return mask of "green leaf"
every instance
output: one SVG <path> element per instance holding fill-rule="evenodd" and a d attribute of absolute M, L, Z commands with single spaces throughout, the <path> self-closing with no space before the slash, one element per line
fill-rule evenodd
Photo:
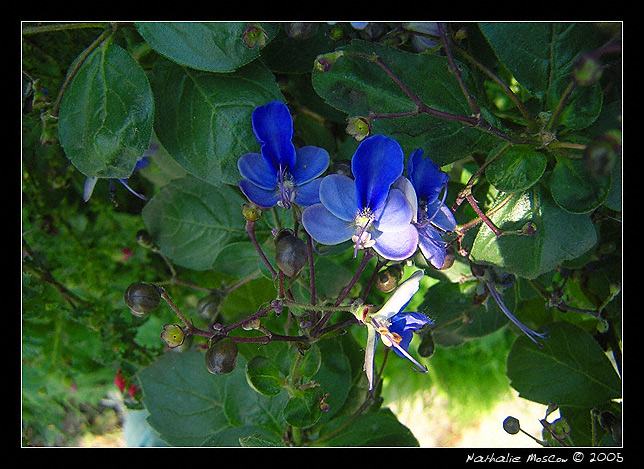
<path fill-rule="evenodd" d="M 250 386 L 258 392 L 266 396 L 275 396 L 279 394 L 284 384 L 284 379 L 280 374 L 278 367 L 270 358 L 263 356 L 255 356 L 246 364 L 246 378 Z"/>
<path fill-rule="evenodd" d="M 592 222 L 587 215 L 569 213 L 560 209 L 551 198 L 549 193 L 538 183 L 523 193 L 517 193 L 510 196 L 500 194 L 497 204 L 498 208 L 489 218 L 500 229 L 510 231 L 518 231 L 529 221 L 536 227 L 536 233 L 530 236 L 510 233 L 498 238 L 486 224 L 482 225 L 474 241 L 470 255 L 474 262 L 496 266 L 509 273 L 532 279 L 560 265 L 563 261 L 576 258 L 594 246 L 597 240 L 597 235 Z"/>
<path fill-rule="evenodd" d="M 244 221 L 241 210 L 244 200 L 234 189 L 226 185 L 215 187 L 191 176 L 171 181 L 157 195 L 147 203 L 142 212 L 143 221 L 161 252 L 179 265 L 197 270 L 212 269 L 217 258 L 227 244 L 245 238 Z"/>
<path fill-rule="evenodd" d="M 479 23 L 479 27 L 500 61 L 523 87 L 541 99 L 545 97 L 551 84 L 556 83 L 558 79 L 570 72 L 574 62 L 580 53 L 589 51 L 599 47 L 601 38 L 592 24 L 580 23 L 515 22 L 511 23 Z"/>
<path fill-rule="evenodd" d="M 232 73 L 218 74 L 200 71 L 181 66 L 165 60 L 158 60 L 150 79 L 156 102 L 157 116 L 154 127 L 157 136 L 168 153 L 186 170 L 194 176 L 216 185 L 223 183 L 236 185 L 240 178 L 237 166 L 237 159 L 245 153 L 258 151 L 259 147 L 252 129 L 251 116 L 255 108 L 274 100 L 284 100 L 272 74 L 260 63 L 254 62 Z"/>
<path fill-rule="evenodd" d="M 508 356 L 507 367 L 507 374 L 512 386 L 519 392 L 521 397 L 544 404 L 554 402 L 560 406 L 581 407 L 598 405 L 621 396 L 621 380 L 599 345 L 586 331 L 568 322 L 558 322 L 550 325 L 548 333 L 549 340 L 543 341 L 543 347 L 539 348 L 526 337 L 519 337 L 514 344 Z"/>
<path fill-rule="evenodd" d="M 309 427 L 316 423 L 322 414 L 320 406 L 320 399 L 315 389 L 298 390 L 288 401 L 284 409 L 284 418 L 287 423 L 295 427 L 302 428 Z"/>
<path fill-rule="evenodd" d="M 593 175 L 587 168 L 583 161 L 563 157 L 558 159 L 550 179 L 551 192 L 556 203 L 565 210 L 572 213 L 588 213 L 600 206 L 607 198 L 610 190 L 612 178 L 610 174 L 603 176 Z"/>
<path fill-rule="evenodd" d="M 59 112 L 59 138 L 66 155 L 78 170 L 88 177 L 117 178 L 128 178 L 132 173 L 137 162 L 149 146 L 154 116 L 154 101 L 146 74 L 132 57 L 122 48 L 109 42 L 104 42 L 85 59 L 76 72 L 63 96 Z"/>
<path fill-rule="evenodd" d="M 409 429 L 400 423 L 397 419 L 388 409 L 375 413 L 363 414 L 354 419 L 350 416 L 336 419 L 324 426 L 320 433 L 319 442 L 314 442 L 314 446 L 340 446 L 347 447 L 376 446 L 381 447 L 412 446 L 419 446 L 418 442 Z"/>
<path fill-rule="evenodd" d="M 231 72 L 259 57 L 260 47 L 249 48 L 244 42 L 242 37 L 248 23 L 242 22 L 142 22 L 135 23 L 137 30 L 149 45 L 163 55 L 177 63 L 194 69 L 213 72 Z M 269 23 L 259 24 L 267 33 L 269 42 L 279 31 L 279 24 Z"/>
<path fill-rule="evenodd" d="M 330 105 L 352 116 L 368 116 L 372 113 L 377 114 L 406 113 L 418 108 L 399 86 L 375 63 L 368 58 L 351 56 L 357 54 L 369 56 L 378 55 L 389 69 L 417 96 L 427 105 L 437 110 L 465 117 L 471 116 L 471 109 L 454 74 L 450 70 L 446 57 L 423 54 L 414 54 L 377 44 L 356 40 L 344 49 L 345 55 L 337 59 L 327 72 L 313 71 L 312 82 L 315 90 Z M 407 153 L 422 147 L 435 163 L 441 166 L 455 161 L 482 147 L 486 153 L 493 140 L 489 136 L 480 131 L 453 120 L 426 114 L 413 116 L 373 119 L 372 134 L 381 133 L 396 139 Z M 462 74 L 471 91 L 477 87 L 470 77 L 467 68 L 463 66 Z"/>
<path fill-rule="evenodd" d="M 519 145 L 508 149 L 488 166 L 485 173 L 489 182 L 501 191 L 510 193 L 524 191 L 536 183 L 541 177 L 546 169 L 547 159 L 546 155 L 540 152 L 534 150 L 533 146 L 523 145 Z"/>
<path fill-rule="evenodd" d="M 160 435 L 163 440 L 174 446 L 239 446 L 239 438 L 253 437 L 279 445 L 283 429 L 276 422 L 285 402 L 285 397 L 266 397 L 255 392 L 246 383 L 243 357 L 238 357 L 237 368 L 227 375 L 211 375 L 205 368 L 203 353 L 194 350 L 183 353 L 168 352 L 139 373 L 143 394 L 143 401 L 149 413 L 148 422 Z"/>

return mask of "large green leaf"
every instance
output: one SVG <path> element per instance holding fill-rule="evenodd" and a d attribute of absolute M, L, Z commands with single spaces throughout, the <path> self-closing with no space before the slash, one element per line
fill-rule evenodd
<path fill-rule="evenodd" d="M 179 265 L 197 270 L 212 269 L 217 258 L 229 243 L 245 239 L 244 220 L 241 210 L 244 199 L 232 188 L 226 185 L 214 186 L 191 176 L 174 180 L 162 188 L 160 192 L 146 204 L 142 212 L 143 221 L 162 253 L 167 256 Z"/>
<path fill-rule="evenodd" d="M 498 205 L 504 204 L 489 217 L 498 228 L 509 231 L 519 231 L 530 221 L 537 230 L 533 235 L 519 235 L 512 233 L 497 237 L 487 225 L 482 224 L 473 244 L 470 255 L 472 260 L 478 263 L 494 265 L 510 273 L 531 279 L 558 266 L 564 261 L 580 256 L 594 246 L 597 240 L 597 235 L 593 224 L 588 215 L 567 213 L 554 203 L 547 190 L 537 183 L 525 192 L 513 194 L 506 200 L 507 194 L 500 194 Z"/>
<path fill-rule="evenodd" d="M 131 175 L 137 162 L 149 145 L 153 126 L 154 103 L 149 83 L 145 73 L 133 58 L 122 48 L 108 41 L 101 44 L 80 65 L 63 96 L 59 112 L 59 140 L 67 156 L 77 169 L 88 177 L 127 178 Z"/>
<path fill-rule="evenodd" d="M 259 57 L 260 53 L 260 47 L 249 48 L 244 42 L 243 35 L 249 23 L 243 22 L 141 22 L 136 24 L 137 30 L 150 46 L 166 57 L 177 63 L 194 69 L 213 72 L 231 72 Z M 277 34 L 280 24 L 270 23 L 259 24 L 267 34 L 267 42 Z"/>
<path fill-rule="evenodd" d="M 182 66 L 160 59 L 156 64 L 150 79 L 155 98 L 157 113 L 154 128 L 159 140 L 167 151 L 182 167 L 195 176 L 216 185 L 221 183 L 236 184 L 240 178 L 237 168 L 237 159 L 244 153 L 259 150 L 251 125 L 251 115 L 255 108 L 274 100 L 284 100 L 272 74 L 261 64 L 254 62 L 232 73 L 220 74 L 205 72 Z"/>
<path fill-rule="evenodd" d="M 520 84 L 539 98 L 544 98 L 550 86 L 558 81 L 558 79 L 570 72 L 574 62 L 580 53 L 589 51 L 599 46 L 600 37 L 593 25 L 588 23 L 511 22 L 513 23 L 480 23 L 479 27 L 502 64 L 507 68 Z"/>
<path fill-rule="evenodd" d="M 560 406 L 580 407 L 597 405 L 621 396 L 621 381 L 609 360 L 599 345 L 586 331 L 568 322 L 560 322 L 549 325 L 548 340 L 543 341 L 543 347 L 539 348 L 526 337 L 519 337 L 510 351 L 507 362 L 507 374 L 513 387 L 519 391 L 521 397 L 547 405 L 552 402 Z"/>
<path fill-rule="evenodd" d="M 313 442 L 314 445 L 355 447 L 368 446 L 388 447 L 401 446 L 419 446 L 418 442 L 409 429 L 400 423 L 394 415 L 386 408 L 377 413 L 361 414 L 357 418 L 345 417 L 334 420 L 323 427 L 319 436 L 320 443 Z"/>
<path fill-rule="evenodd" d="M 240 446 L 240 438 L 252 437 L 278 445 L 283 429 L 276 423 L 285 403 L 285 394 L 273 397 L 263 396 L 248 386 L 244 373 L 245 359 L 239 355 L 237 367 L 228 375 L 212 375 L 206 370 L 203 353 L 194 350 L 184 353 L 168 352 L 139 373 L 143 394 L 143 401 L 149 413 L 148 421 L 164 441 L 174 446 Z"/>
<path fill-rule="evenodd" d="M 353 55 L 358 54 L 369 56 L 378 55 L 386 66 L 417 96 L 428 106 L 440 111 L 468 118 L 472 112 L 455 76 L 449 69 L 449 64 L 445 57 L 423 54 L 414 54 L 381 45 L 356 40 L 344 49 L 345 55 L 337 59 L 327 72 L 314 71 L 312 81 L 316 92 L 330 105 L 352 116 L 368 116 L 372 114 L 406 113 L 415 110 L 416 106 L 394 80 L 374 62 L 364 57 Z M 452 120 L 427 114 L 421 114 L 415 116 L 380 118 L 373 121 L 372 133 L 385 134 L 397 140 L 407 154 L 420 147 L 440 166 L 453 162 L 481 148 L 486 152 L 493 139 L 481 131 Z M 477 88 L 463 65 L 462 75 L 471 90 Z"/>
<path fill-rule="evenodd" d="M 600 206 L 607 199 L 610 189 L 612 180 L 611 175 L 600 176 L 592 174 L 585 165 L 584 161 L 562 157 L 557 159 L 557 163 L 552 172 L 550 183 L 552 196 L 558 205 L 565 210 L 574 213 L 588 213 Z"/>

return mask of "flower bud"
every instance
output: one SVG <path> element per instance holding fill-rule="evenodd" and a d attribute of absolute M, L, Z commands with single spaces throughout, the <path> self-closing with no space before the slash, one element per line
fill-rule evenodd
<path fill-rule="evenodd" d="M 238 351 L 237 343 L 228 337 L 215 337 L 211 339 L 209 347 L 205 355 L 205 361 L 208 371 L 213 374 L 226 374 L 232 372 L 236 366 Z"/>
<path fill-rule="evenodd" d="M 521 229 L 521 234 L 529 236 L 536 234 L 537 230 L 537 225 L 533 222 L 526 222 Z"/>
<path fill-rule="evenodd" d="M 587 169 L 594 175 L 600 177 L 609 174 L 613 169 L 618 159 L 618 154 L 621 153 L 621 132 L 617 131 L 604 133 L 592 141 L 585 149 L 582 156 L 583 161 Z"/>
<path fill-rule="evenodd" d="M 377 275 L 375 282 L 378 289 L 379 290 L 386 293 L 390 292 L 395 289 L 402 277 L 402 268 L 398 263 L 389 267 Z"/>
<path fill-rule="evenodd" d="M 145 229 L 140 229 L 136 234 L 136 239 L 138 244 L 142 247 L 147 248 L 145 249 L 150 249 L 154 247 L 154 244 L 150 235 Z"/>
<path fill-rule="evenodd" d="M 200 317 L 206 320 L 210 321 L 215 319 L 219 312 L 220 305 L 223 298 L 222 295 L 216 293 L 212 293 L 200 299 L 197 305 L 197 312 Z"/>
<path fill-rule="evenodd" d="M 293 231 L 289 229 L 282 229 L 277 232 L 274 239 L 276 250 L 276 264 L 283 273 L 289 277 L 295 277 L 302 269 L 306 263 L 307 259 L 307 252 L 305 243 L 301 239 L 294 236 Z"/>
<path fill-rule="evenodd" d="M 125 302 L 133 315 L 139 317 L 143 317 L 153 310 L 159 305 L 161 297 L 160 293 L 156 286 L 151 284 L 137 282 L 132 284 L 126 289 L 125 296 Z"/>
<path fill-rule="evenodd" d="M 589 55 L 583 55 L 578 58 L 573 67 L 572 73 L 573 79 L 579 86 L 588 86 L 593 84 L 599 80 L 602 74 L 602 64 L 594 58 Z"/>
<path fill-rule="evenodd" d="M 268 36 L 264 29 L 258 25 L 254 23 L 247 24 L 247 26 L 242 36 L 242 40 L 247 47 L 252 49 L 258 46 L 261 47 L 265 46 L 268 38 Z"/>
<path fill-rule="evenodd" d="M 174 348 L 180 346 L 184 343 L 185 337 L 184 331 L 179 325 L 175 324 L 165 324 L 162 331 L 161 336 L 162 340 L 171 348 Z"/>
<path fill-rule="evenodd" d="M 362 117 L 351 117 L 347 119 L 348 124 L 346 128 L 346 133 L 354 138 L 358 142 L 360 142 L 369 136 L 371 131 L 371 124 L 369 119 Z"/>
<path fill-rule="evenodd" d="M 329 71 L 331 67 L 335 62 L 336 60 L 344 55 L 344 51 L 337 51 L 318 56 L 315 60 L 314 65 L 314 70 L 320 72 L 325 72 Z"/>
<path fill-rule="evenodd" d="M 244 203 L 242 206 L 242 213 L 244 217 L 247 221 L 252 221 L 250 222 L 257 221 L 261 217 L 262 211 L 257 207 L 253 204 L 248 204 Z"/>
<path fill-rule="evenodd" d="M 503 422 L 503 429 L 508 433 L 514 435 L 512 434 L 517 434 L 520 430 L 520 424 L 519 420 L 514 417 L 510 416 L 508 416 Z"/>
<path fill-rule="evenodd" d="M 427 331 L 422 333 L 422 338 L 421 342 L 418 347 L 418 353 L 421 357 L 428 358 L 434 354 L 435 350 L 435 343 L 431 331 Z"/>
<path fill-rule="evenodd" d="M 298 40 L 302 40 L 308 38 L 316 30 L 317 23 L 311 22 L 288 22 L 283 24 L 284 30 L 288 37 L 292 39 Z"/>

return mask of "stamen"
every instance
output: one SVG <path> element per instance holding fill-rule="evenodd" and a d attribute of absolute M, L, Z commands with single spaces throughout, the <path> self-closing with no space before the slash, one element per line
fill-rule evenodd
<path fill-rule="evenodd" d="M 280 200 L 276 204 L 286 209 L 290 209 L 291 205 L 295 198 L 295 192 L 293 183 L 291 177 L 286 168 L 284 168 L 280 165 L 278 182 L 280 194 Z"/>

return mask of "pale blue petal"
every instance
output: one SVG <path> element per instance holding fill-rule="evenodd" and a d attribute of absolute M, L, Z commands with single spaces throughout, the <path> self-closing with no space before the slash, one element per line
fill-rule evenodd
<path fill-rule="evenodd" d="M 263 156 L 258 153 L 247 153 L 238 158 L 237 165 L 240 173 L 243 178 L 248 180 L 258 187 L 269 190 L 277 188 L 277 174 L 267 167 Z"/>
<path fill-rule="evenodd" d="M 302 185 L 297 186 L 296 191 L 296 195 L 294 201 L 297 205 L 305 207 L 315 204 L 320 203 L 319 189 L 322 179 L 318 178 L 311 181 Z"/>
<path fill-rule="evenodd" d="M 239 181 L 238 185 L 243 194 L 253 203 L 259 207 L 266 209 L 275 206 L 280 199 L 279 192 L 274 189 L 272 190 L 266 190 L 255 185 L 246 179 Z"/>
<path fill-rule="evenodd" d="M 274 101 L 262 106 L 256 108 L 251 117 L 252 126 L 257 140 L 261 147 L 261 152 L 266 161 L 267 165 L 272 169 L 274 173 L 278 173 L 280 165 L 284 168 L 290 171 L 295 166 L 296 156 L 294 146 L 292 142 L 293 134 L 293 121 L 288 108 L 285 104 L 279 101 Z"/>
<path fill-rule="evenodd" d="M 352 159 L 352 171 L 355 178 L 357 205 L 359 209 L 370 208 L 373 212 L 381 210 L 386 200 L 390 187 L 396 179 L 401 176 L 404 168 L 404 155 L 400 146 L 396 141 L 382 135 L 375 135 L 362 141 Z"/>
<path fill-rule="evenodd" d="M 313 146 L 304 146 L 296 151 L 297 159 L 294 168 L 291 168 L 291 174 L 296 185 L 300 185 L 308 182 L 321 175 L 329 166 L 330 158 L 328 153 L 325 149 Z"/>
<path fill-rule="evenodd" d="M 373 249 L 380 255 L 386 259 L 395 261 L 404 260 L 412 256 L 416 250 L 418 242 L 418 232 L 413 224 L 409 224 L 402 231 L 382 232 L 376 239 Z"/>
<path fill-rule="evenodd" d="M 302 214 L 302 223 L 305 229 L 314 240 L 322 244 L 329 245 L 334 245 L 339 244 L 350 239 L 355 230 L 350 223 L 335 216 L 320 203 L 307 207 Z"/>
<path fill-rule="evenodd" d="M 378 230 L 383 232 L 398 231 L 402 229 L 411 222 L 415 213 L 402 191 L 393 187 L 389 193 L 386 203 L 381 212 L 376 214 L 375 222 L 375 226 Z"/>
<path fill-rule="evenodd" d="M 347 176 L 336 174 L 330 174 L 322 179 L 319 194 L 321 203 L 333 214 L 337 217 L 348 222 L 354 220 L 358 213 L 355 194 L 356 188 L 353 180 Z"/>
<path fill-rule="evenodd" d="M 416 193 L 414 188 L 410 181 L 406 177 L 401 176 L 393 183 L 392 188 L 398 189 L 402 191 L 412 208 L 413 215 L 412 222 L 417 222 L 418 201 Z"/>

